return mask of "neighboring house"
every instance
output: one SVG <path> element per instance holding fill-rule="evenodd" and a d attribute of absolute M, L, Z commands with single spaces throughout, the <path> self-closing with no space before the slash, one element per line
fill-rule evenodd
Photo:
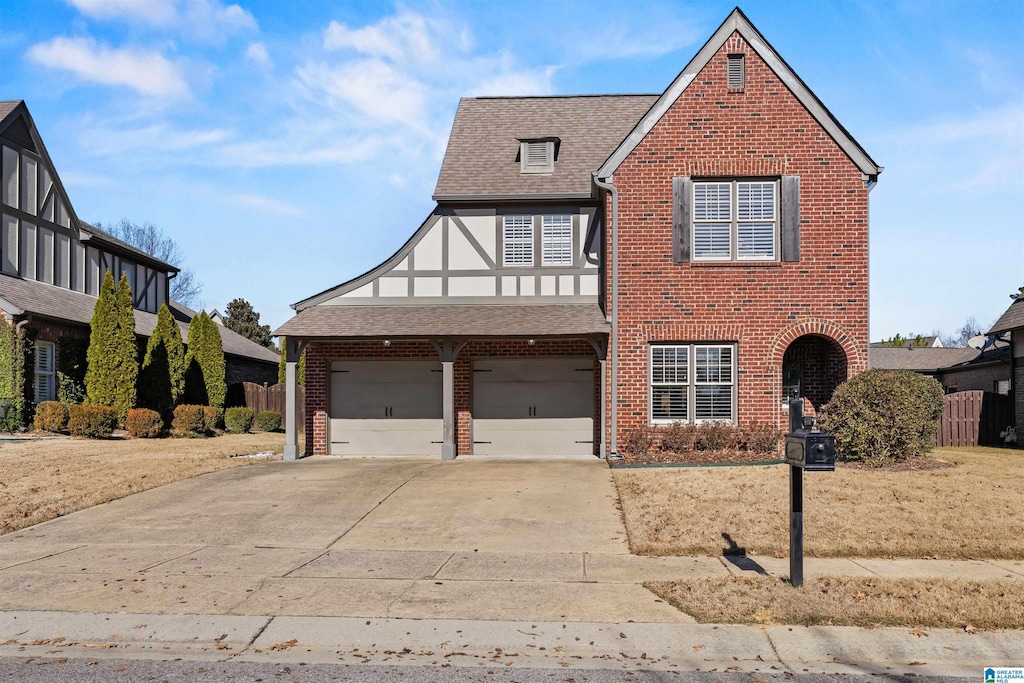
<path fill-rule="evenodd" d="M 465 98 L 459 104 L 434 196 L 437 206 L 397 253 L 368 273 L 293 305 L 298 314 L 274 333 L 286 336 L 290 396 L 299 350 L 306 349 L 306 451 L 310 454 L 496 454 L 616 454 L 629 430 L 674 422 L 785 423 L 785 398 L 796 393 L 821 406 L 843 379 L 868 367 L 868 194 L 881 170 L 737 8 L 662 94 Z M 288 405 L 286 457 L 296 456 L 294 405 Z"/>
<path fill-rule="evenodd" d="M 1019 390 L 1024 384 L 1024 296 L 1019 296 L 989 330 L 989 334 L 1009 333 L 1010 339 L 1010 394 L 1014 403 L 1014 425 L 1018 427 L 1024 426 L 1024 391 Z"/>
<path fill-rule="evenodd" d="M 110 269 L 118 279 L 123 272 L 132 286 L 137 334 L 144 338 L 154 330 L 158 308 L 166 302 L 179 322 L 185 341 L 189 322 L 195 313 L 169 297 L 170 281 L 179 271 L 176 267 L 159 260 L 78 219 L 72 205 L 28 111 L 23 101 L 0 102 L 0 179 L 0 312 L 6 323 L 26 328 L 34 340 L 32 383 L 35 403 L 57 397 L 57 374 L 62 367 L 58 341 L 63 337 L 88 341 L 89 326 L 104 273 Z M 244 381 L 276 382 L 278 355 L 223 327 L 221 333 L 227 364 L 228 384 Z"/>
<path fill-rule="evenodd" d="M 989 343 L 980 349 L 970 346 L 963 348 L 919 347 L 892 347 L 872 345 L 869 351 L 869 367 L 880 369 L 898 369 L 909 370 L 933 377 L 942 384 L 945 393 L 979 390 L 1008 395 L 1010 388 L 1010 349 L 1008 343 L 996 337 L 991 338 Z"/>
<path fill-rule="evenodd" d="M 930 336 L 919 336 L 904 340 L 903 346 L 913 346 L 917 348 L 943 348 L 944 346 L 940 338 L 936 335 Z M 891 347 L 895 346 L 890 342 L 884 341 L 882 342 L 874 342 L 870 344 L 870 348 Z"/>

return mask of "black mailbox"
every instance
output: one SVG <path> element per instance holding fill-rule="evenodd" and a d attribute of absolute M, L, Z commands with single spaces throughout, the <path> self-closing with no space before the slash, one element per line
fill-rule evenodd
<path fill-rule="evenodd" d="M 835 471 L 835 439 L 833 435 L 825 434 L 815 428 L 815 421 L 813 417 L 802 417 L 803 399 L 795 399 L 790 403 L 791 431 L 785 435 L 785 460 L 787 464 L 809 471 Z"/>

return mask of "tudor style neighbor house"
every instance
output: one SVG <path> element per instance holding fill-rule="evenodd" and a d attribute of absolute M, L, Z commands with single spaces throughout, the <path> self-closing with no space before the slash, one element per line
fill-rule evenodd
<path fill-rule="evenodd" d="M 178 322 L 183 341 L 187 339 L 188 323 L 197 314 L 170 297 L 170 281 L 179 271 L 175 266 L 162 262 L 78 218 L 24 101 L 0 101 L 0 255 L 0 324 L 14 325 L 27 331 L 32 341 L 32 361 L 28 368 L 29 397 L 36 403 L 57 398 L 58 374 L 62 369 L 61 340 L 79 340 L 80 345 L 88 343 L 90 323 L 104 273 L 109 269 L 117 277 L 124 273 L 133 289 L 136 334 L 147 338 L 155 327 L 159 307 L 166 302 Z M 276 382 L 279 355 L 225 328 L 221 328 L 228 384 L 245 381 Z"/>
<path fill-rule="evenodd" d="M 469 454 L 616 454 L 629 430 L 646 425 L 717 420 L 743 425 L 755 421 L 785 425 L 784 399 L 797 394 L 820 406 L 844 378 L 866 369 L 868 344 L 868 194 L 881 170 L 737 8 L 661 95 L 465 98 L 459 105 L 434 196 L 436 207 L 398 253 L 366 274 L 293 305 L 298 314 L 276 331 L 288 340 L 286 457 L 296 457 L 295 363 L 306 349 L 306 454 L 433 454 L 448 458 Z"/>

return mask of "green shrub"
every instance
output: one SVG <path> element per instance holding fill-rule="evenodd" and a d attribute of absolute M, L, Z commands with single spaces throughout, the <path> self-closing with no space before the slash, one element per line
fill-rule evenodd
<path fill-rule="evenodd" d="M 213 406 L 203 406 L 203 414 L 204 428 L 207 433 L 211 433 L 219 429 L 222 422 L 222 411 L 220 408 Z"/>
<path fill-rule="evenodd" d="M 19 330 L 0 318 L 0 415 L 0 431 L 14 431 L 27 421 L 26 394 L 31 387 L 30 383 L 26 381 L 26 371 L 32 368 L 26 361 L 26 352 L 30 345 L 24 328 Z"/>
<path fill-rule="evenodd" d="M 224 418 L 225 427 L 228 432 L 235 433 L 248 433 L 252 427 L 254 418 L 253 411 L 245 407 L 233 407 L 226 410 Z"/>
<path fill-rule="evenodd" d="M 89 404 L 67 406 L 69 416 L 67 428 L 72 436 L 83 436 L 91 438 L 106 438 L 110 436 L 117 424 L 118 418 L 116 410 L 111 407 Z"/>
<path fill-rule="evenodd" d="M 45 401 L 36 406 L 34 422 L 34 426 L 36 430 L 52 432 L 60 432 L 66 429 L 69 417 L 67 406 L 57 401 Z"/>
<path fill-rule="evenodd" d="M 159 310 L 156 325 L 147 343 L 140 378 L 140 402 L 145 406 L 163 413 L 168 413 L 179 400 L 184 391 L 185 353 L 179 327 L 167 305 L 163 304 Z"/>
<path fill-rule="evenodd" d="M 183 404 L 176 407 L 173 412 L 172 428 L 177 432 L 189 436 L 205 436 L 206 432 L 206 418 L 204 408 L 208 407 L 206 406 Z"/>
<path fill-rule="evenodd" d="M 159 436 L 163 429 L 163 420 L 160 414 L 156 411 L 144 408 L 136 408 L 128 411 L 126 422 L 126 429 L 130 436 L 138 438 L 155 438 Z"/>
<path fill-rule="evenodd" d="M 696 426 L 694 442 L 694 449 L 700 451 L 718 451 L 732 447 L 735 441 L 735 429 L 730 425 L 721 421 L 702 422 Z"/>
<path fill-rule="evenodd" d="M 620 450 L 623 455 L 644 455 L 650 451 L 653 445 L 655 433 L 653 429 L 647 425 L 643 425 L 626 431 L 625 436 Z"/>
<path fill-rule="evenodd" d="M 836 459 L 854 461 L 866 461 L 879 466 L 902 461 L 930 452 L 943 406 L 942 386 L 934 379 L 911 371 L 872 369 L 848 379 L 836 389 L 830 402 L 823 408 L 819 423 L 820 430 L 836 435 Z"/>
<path fill-rule="evenodd" d="M 57 341 L 60 366 L 57 373 L 58 399 L 63 404 L 78 404 L 83 402 L 85 398 L 85 377 L 87 362 L 88 340 L 72 337 L 60 337 Z"/>
<path fill-rule="evenodd" d="M 738 436 L 742 449 L 749 452 L 767 455 L 774 454 L 778 452 L 781 435 L 779 428 L 769 423 L 754 422 L 741 429 Z"/>
<path fill-rule="evenodd" d="M 683 453 L 693 449 L 694 442 L 696 435 L 696 426 L 677 421 L 672 423 L 661 432 L 661 450 L 666 452 Z"/>
<path fill-rule="evenodd" d="M 225 372 L 225 361 L 219 327 L 204 311 L 192 319 L 189 325 L 186 356 L 185 391 L 186 400 L 194 404 L 223 407 L 227 391 Z"/>
<path fill-rule="evenodd" d="M 256 417 L 256 423 L 260 430 L 267 432 L 274 432 L 279 430 L 281 426 L 281 413 L 274 411 L 261 411 Z"/>
<path fill-rule="evenodd" d="M 90 323 L 90 339 L 87 355 L 87 368 L 85 378 L 87 400 L 92 404 L 115 407 L 119 423 L 123 424 L 129 410 L 135 406 L 139 366 L 131 288 L 124 273 L 116 289 L 111 271 L 106 272 Z"/>

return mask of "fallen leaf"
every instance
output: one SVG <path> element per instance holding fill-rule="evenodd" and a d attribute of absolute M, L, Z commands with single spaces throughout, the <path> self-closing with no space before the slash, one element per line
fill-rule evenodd
<path fill-rule="evenodd" d="M 976 630 L 972 625 L 968 624 L 963 625 L 963 629 L 966 633 L 971 634 L 977 633 L 976 632 Z"/>
<path fill-rule="evenodd" d="M 298 641 L 295 639 L 293 639 L 288 641 L 270 646 L 269 650 L 274 651 L 283 651 L 298 645 Z"/>
<path fill-rule="evenodd" d="M 706 645 L 701 644 L 693 646 L 693 650 L 695 651 L 699 651 L 705 648 L 705 646 Z"/>
<path fill-rule="evenodd" d="M 926 665 L 926 662 L 917 661 L 909 662 L 909 666 L 919 666 Z"/>
<path fill-rule="evenodd" d="M 928 637 L 928 633 L 920 629 L 915 629 L 908 632 L 912 635 L 914 635 L 920 638 L 921 637 Z"/>

